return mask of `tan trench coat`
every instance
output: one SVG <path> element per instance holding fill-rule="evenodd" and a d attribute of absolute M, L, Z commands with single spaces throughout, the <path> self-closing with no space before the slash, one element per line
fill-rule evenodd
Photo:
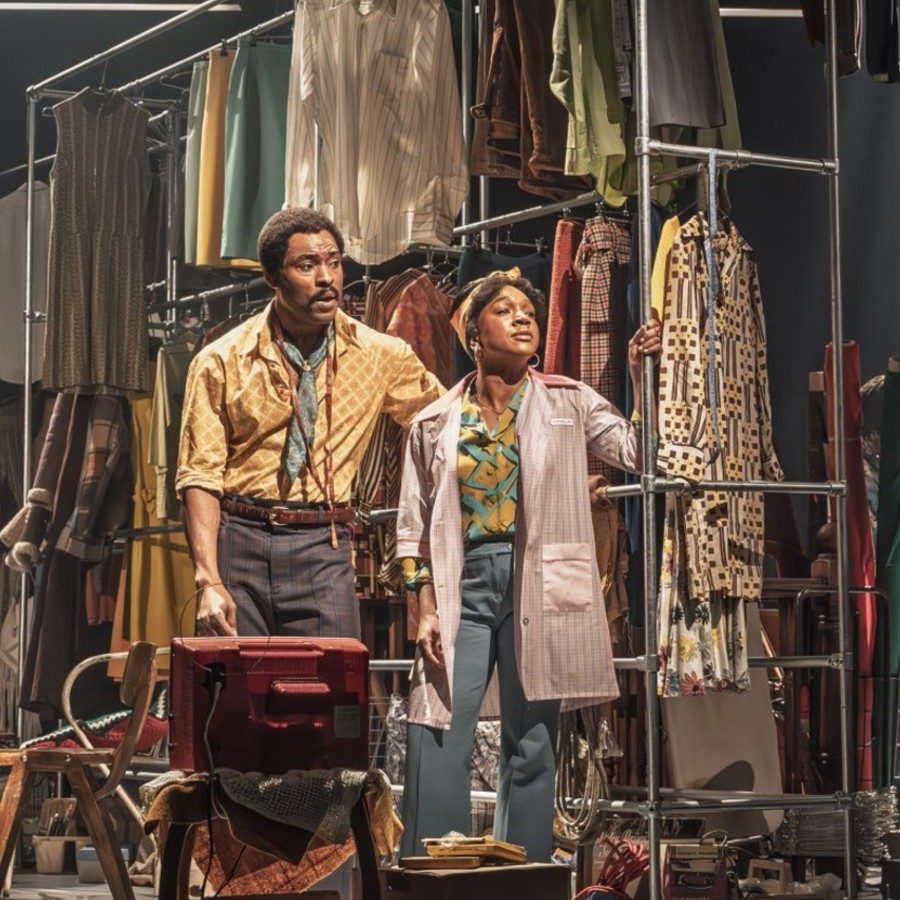
<path fill-rule="evenodd" d="M 531 370 L 531 383 L 518 414 L 517 434 L 521 462 L 515 554 L 516 653 L 520 679 L 528 700 L 563 699 L 570 707 L 604 702 L 618 696 L 602 589 L 595 555 L 588 487 L 587 448 L 603 460 L 626 470 L 637 471 L 640 463 L 640 433 L 610 403 L 585 384 Z M 431 559 L 446 669 L 431 667 L 417 654 L 412 676 L 409 721 L 448 730 L 451 721 L 454 645 L 461 615 L 461 582 L 464 554 L 457 468 L 462 399 L 469 378 L 420 413 L 413 422 L 406 452 L 398 524 L 398 556 Z"/>

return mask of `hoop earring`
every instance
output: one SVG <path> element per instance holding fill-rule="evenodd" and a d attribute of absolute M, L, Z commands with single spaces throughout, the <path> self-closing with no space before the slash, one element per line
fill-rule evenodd
<path fill-rule="evenodd" d="M 530 367 L 535 368 L 539 368 L 541 361 L 541 357 L 536 353 L 530 358 L 529 363 Z"/>

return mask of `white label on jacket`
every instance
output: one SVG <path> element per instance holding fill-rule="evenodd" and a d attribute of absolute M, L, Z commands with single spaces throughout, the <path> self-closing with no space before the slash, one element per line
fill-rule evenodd
<path fill-rule="evenodd" d="M 551 426 L 574 426 L 574 420 L 569 418 L 556 418 L 551 421 Z"/>

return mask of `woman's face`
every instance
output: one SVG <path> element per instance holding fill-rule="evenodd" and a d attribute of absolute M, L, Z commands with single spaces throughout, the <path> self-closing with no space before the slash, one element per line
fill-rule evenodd
<path fill-rule="evenodd" d="M 529 358 L 536 353 L 540 338 L 536 312 L 533 304 L 523 292 L 513 286 L 504 286 L 496 296 L 481 312 L 478 319 L 478 341 L 485 356 L 511 356 Z"/>

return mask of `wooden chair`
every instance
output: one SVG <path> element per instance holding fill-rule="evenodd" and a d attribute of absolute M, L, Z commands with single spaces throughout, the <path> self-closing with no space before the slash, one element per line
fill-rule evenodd
<path fill-rule="evenodd" d="M 62 773 L 67 777 L 81 815 L 90 835 L 114 900 L 135 900 L 121 850 L 108 817 L 98 802 L 114 793 L 132 759 L 144 727 L 154 688 L 156 669 L 156 646 L 147 642 L 133 644 L 127 659 L 120 695 L 123 704 L 132 709 L 131 721 L 118 749 L 55 748 L 0 751 L 0 768 L 11 769 L 0 803 L 0 872 L 8 871 L 14 855 L 25 807 L 33 791 L 38 775 L 42 773 Z M 93 785 L 90 771 L 91 767 L 109 767 L 106 779 L 97 790 Z"/>

